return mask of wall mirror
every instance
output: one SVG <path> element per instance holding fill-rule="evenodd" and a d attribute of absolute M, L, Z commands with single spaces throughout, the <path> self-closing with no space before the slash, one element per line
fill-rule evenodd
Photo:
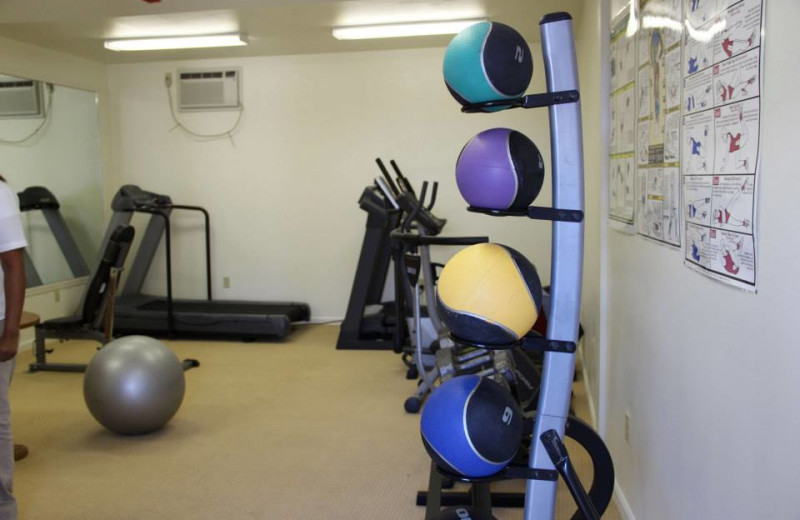
<path fill-rule="evenodd" d="M 0 172 L 14 191 L 20 193 L 30 188 L 41 187 L 47 191 L 30 190 L 28 200 L 42 199 L 44 209 L 35 206 L 23 212 L 23 223 L 29 245 L 27 250 L 28 288 L 69 280 L 87 273 L 96 258 L 104 231 L 98 106 L 96 93 L 19 77 L 0 75 Z M 54 197 L 58 207 L 46 201 L 48 192 Z"/>

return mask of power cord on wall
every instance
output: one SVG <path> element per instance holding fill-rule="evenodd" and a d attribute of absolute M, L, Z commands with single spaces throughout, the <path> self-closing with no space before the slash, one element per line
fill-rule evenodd
<path fill-rule="evenodd" d="M 166 73 L 165 78 L 165 86 L 167 91 L 170 113 L 176 125 L 169 131 L 179 128 L 189 135 L 195 138 L 205 140 L 212 140 L 226 138 L 230 139 L 231 143 L 235 146 L 233 139 L 233 135 L 240 123 L 244 109 L 242 103 L 239 108 L 237 118 L 233 125 L 226 131 L 218 133 L 208 134 L 199 133 L 191 130 L 178 120 L 174 107 L 171 89 L 172 85 L 172 73 Z"/>
<path fill-rule="evenodd" d="M 31 133 L 24 137 L 19 139 L 8 139 L 0 138 L 0 144 L 17 145 L 24 144 L 39 136 L 42 131 L 47 125 L 51 118 L 52 101 L 54 96 L 54 85 L 51 83 L 45 83 L 47 92 L 46 97 L 47 98 L 44 117 L 41 122 Z"/>

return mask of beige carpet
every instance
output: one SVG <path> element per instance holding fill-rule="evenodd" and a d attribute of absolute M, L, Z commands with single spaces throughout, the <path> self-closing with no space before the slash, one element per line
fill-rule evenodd
<path fill-rule="evenodd" d="M 335 351 L 338 326 L 320 325 L 299 327 L 285 343 L 222 343 L 178 341 L 168 343 L 179 356 L 199 359 L 201 367 L 187 372 L 187 392 L 181 410 L 162 432 L 139 437 L 122 437 L 107 432 L 93 420 L 82 400 L 82 374 L 27 372 L 30 353 L 21 352 L 12 389 L 12 417 L 15 440 L 28 446 L 31 454 L 16 466 L 15 487 L 23 520 L 163 520 L 423 519 L 424 509 L 414 505 L 416 491 L 427 486 L 429 460 L 419 439 L 418 416 L 405 414 L 402 404 L 416 383 L 404 379 L 404 369 L 397 355 L 383 351 Z M 87 342 L 71 342 L 55 346 L 51 361 L 88 361 L 96 346 Z M 523 518 L 521 510 L 496 510 L 499 520 Z M 573 508 L 560 507 L 560 518 L 569 518 Z M 613 506 L 603 518 L 620 518 Z"/>

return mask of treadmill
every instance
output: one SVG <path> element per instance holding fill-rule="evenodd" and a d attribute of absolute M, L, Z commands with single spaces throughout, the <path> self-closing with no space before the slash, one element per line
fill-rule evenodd
<path fill-rule="evenodd" d="M 210 252 L 210 225 L 208 212 L 201 207 L 173 204 L 169 196 L 148 192 L 134 185 L 125 185 L 118 190 L 111 204 L 113 215 L 103 242 L 105 244 L 116 226 L 129 224 L 135 212 L 149 214 L 150 218 L 132 264 L 128 269 L 125 283 L 116 300 L 114 320 L 115 332 L 121 334 L 140 334 L 158 337 L 177 338 L 196 338 L 253 340 L 283 338 L 290 332 L 294 323 L 310 320 L 310 308 L 306 303 L 217 300 L 212 299 Z M 174 210 L 201 212 L 205 221 L 206 299 L 178 299 L 173 296 L 172 279 L 170 216 Z M 158 296 L 141 293 L 142 286 L 163 237 L 165 243 L 166 263 L 166 296 Z"/>
<path fill-rule="evenodd" d="M 28 212 L 37 210 L 41 211 L 65 259 L 74 278 L 88 276 L 90 271 L 60 211 L 60 205 L 54 194 L 46 188 L 41 186 L 31 186 L 17 194 L 21 212 Z M 26 248 L 24 256 L 26 283 L 26 288 L 41 286 L 43 282 Z"/>

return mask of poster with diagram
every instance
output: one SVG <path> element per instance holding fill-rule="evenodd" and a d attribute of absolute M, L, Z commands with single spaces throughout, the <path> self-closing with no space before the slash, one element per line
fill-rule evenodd
<path fill-rule="evenodd" d="M 761 35 L 763 16 L 763 0 L 685 0 L 686 32 L 684 38 L 682 115 L 681 166 L 685 235 L 684 258 L 687 265 L 716 279 L 752 291 L 756 291 L 756 249 L 757 177 L 759 168 L 760 94 L 762 63 Z"/>
<path fill-rule="evenodd" d="M 635 38 L 626 33 L 628 27 L 629 17 L 625 14 L 613 22 L 612 28 L 610 52 L 611 70 L 611 88 L 610 111 L 611 117 L 609 195 L 609 218 L 613 228 L 628 233 L 634 234 L 636 114 L 635 106 L 636 78 L 636 57 Z"/>
<path fill-rule="evenodd" d="M 650 0 L 641 4 L 641 18 L 636 37 L 636 89 L 637 122 L 635 156 L 636 186 L 636 230 L 638 234 L 672 247 L 680 247 L 681 241 L 680 185 L 681 173 L 680 135 L 682 64 L 681 52 L 682 34 L 681 0 Z"/>

